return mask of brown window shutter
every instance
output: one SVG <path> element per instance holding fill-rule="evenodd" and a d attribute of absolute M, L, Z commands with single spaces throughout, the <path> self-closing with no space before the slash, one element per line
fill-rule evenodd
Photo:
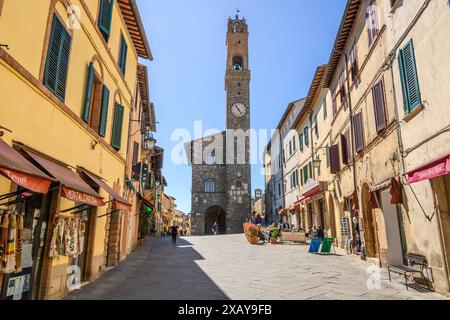
<path fill-rule="evenodd" d="M 385 105 L 384 96 L 383 83 L 384 82 L 380 81 L 373 87 L 372 91 L 373 95 L 374 110 L 375 116 L 377 133 L 385 129 L 387 125 L 387 122 L 385 110 Z"/>
<path fill-rule="evenodd" d="M 340 169 L 339 148 L 337 144 L 336 145 L 332 145 L 330 148 L 330 159 L 331 173 L 334 174 L 338 173 L 340 170 Z"/>
<path fill-rule="evenodd" d="M 364 149 L 362 121 L 362 113 L 360 112 L 354 116 L 354 124 L 355 140 L 355 144 L 356 152 L 360 152 Z"/>
<path fill-rule="evenodd" d="M 345 133 L 346 139 L 347 147 L 346 145 L 347 151 L 347 165 L 350 161 L 351 158 L 352 160 L 352 155 L 350 135 L 350 130 L 347 130 L 346 135 Z"/>
<path fill-rule="evenodd" d="M 340 135 L 341 141 L 341 146 L 342 160 L 343 164 L 348 164 L 349 160 L 348 147 L 347 138 L 347 134 L 342 134 Z"/>

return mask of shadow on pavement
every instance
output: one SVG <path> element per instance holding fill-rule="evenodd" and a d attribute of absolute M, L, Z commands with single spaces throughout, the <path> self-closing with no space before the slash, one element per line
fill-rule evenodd
<path fill-rule="evenodd" d="M 117 267 L 107 272 L 97 280 L 72 293 L 65 298 L 69 300 L 77 299 L 86 300 L 222 300 L 229 299 L 225 294 L 198 265 L 196 261 L 204 259 L 193 247 L 191 242 L 178 237 L 175 247 L 171 242 L 171 237 L 162 238 L 149 238 L 143 245 L 134 251 Z"/>

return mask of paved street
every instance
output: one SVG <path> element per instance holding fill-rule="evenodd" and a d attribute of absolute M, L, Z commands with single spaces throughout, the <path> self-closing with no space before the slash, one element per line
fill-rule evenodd
<path fill-rule="evenodd" d="M 94 282 L 67 296 L 66 299 L 92 299 L 96 300 L 115 299 L 185 299 L 189 300 L 232 299 L 408 299 L 443 299 L 444 297 L 434 293 L 421 293 L 411 289 L 407 291 L 398 276 L 394 276 L 393 282 L 389 283 L 387 272 L 383 270 L 381 276 L 381 289 L 368 290 L 367 281 L 370 275 L 367 271 L 371 264 L 362 261 L 357 257 L 343 255 L 342 251 L 337 251 L 337 255 L 328 256 L 312 255 L 307 253 L 307 247 L 302 245 L 278 245 L 250 246 L 243 235 L 227 235 L 212 237 L 189 237 L 179 239 L 176 247 L 172 246 L 169 238 L 151 238 L 141 247 L 136 250 L 122 263 Z"/>

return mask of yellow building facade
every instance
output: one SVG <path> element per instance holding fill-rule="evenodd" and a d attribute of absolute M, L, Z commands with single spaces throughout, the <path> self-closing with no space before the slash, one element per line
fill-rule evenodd
<path fill-rule="evenodd" d="M 0 4 L 0 40 L 8 46 L 0 48 L 0 93 L 3 99 L 0 115 L 0 125 L 6 129 L 1 139 L 25 156 L 31 152 L 73 173 L 103 199 L 104 206 L 90 205 L 81 213 L 73 208 L 82 204 L 84 199 L 64 197 L 60 187 L 63 183 L 40 161 L 32 163 L 52 177 L 55 187 L 50 200 L 51 205 L 42 231 L 46 233 L 40 259 L 40 270 L 33 270 L 34 283 L 33 294 L 27 297 L 37 299 L 57 299 L 63 297 L 71 288 L 69 266 L 77 264 L 77 259 L 70 255 L 48 256 L 58 216 L 67 210 L 68 219 L 86 216 L 84 238 L 87 242 L 84 263 L 78 262 L 81 269 L 81 281 L 92 281 L 102 274 L 112 259 L 108 259 L 108 255 L 116 255 L 119 244 L 119 230 L 109 222 L 114 214 L 121 214 L 123 207 L 116 203 L 119 199 L 126 207 L 128 202 L 120 198 L 124 190 L 124 177 L 127 153 L 129 117 L 137 81 L 136 73 L 138 57 L 151 59 L 151 54 L 134 1 L 83 0 L 65 1 L 18 1 L 2 0 Z M 0 195 L 17 189 L 16 185 L 4 177 L 0 177 Z"/>

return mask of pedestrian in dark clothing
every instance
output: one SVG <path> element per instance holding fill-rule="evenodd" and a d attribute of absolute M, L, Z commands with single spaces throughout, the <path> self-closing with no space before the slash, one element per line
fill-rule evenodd
<path fill-rule="evenodd" d="M 319 226 L 317 230 L 317 238 L 321 239 L 321 241 L 324 237 L 324 231 L 322 227 L 323 226 Z"/>
<path fill-rule="evenodd" d="M 174 226 L 170 227 L 170 232 L 172 236 L 172 244 L 175 245 L 176 243 L 178 231 L 178 226 L 172 225 Z"/>

